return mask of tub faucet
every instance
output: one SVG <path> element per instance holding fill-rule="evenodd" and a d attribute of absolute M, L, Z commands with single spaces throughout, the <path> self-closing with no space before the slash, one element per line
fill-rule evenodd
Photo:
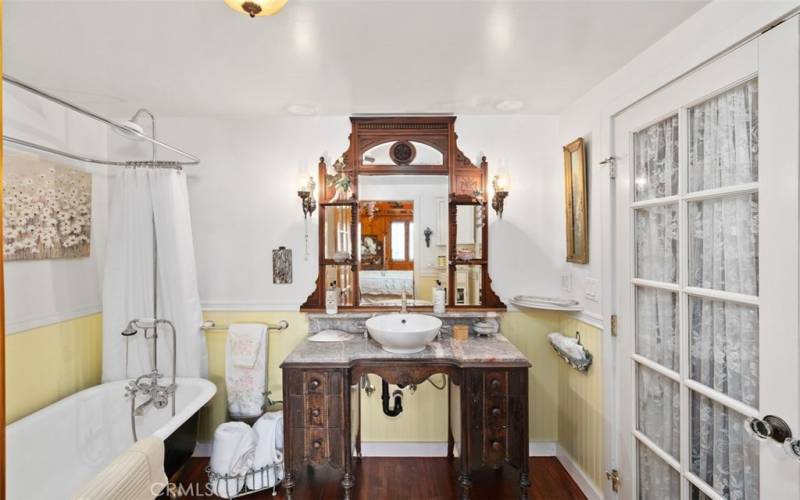
<path fill-rule="evenodd" d="M 137 394 L 143 394 L 148 397 L 144 402 L 135 407 L 134 412 L 135 416 L 141 416 L 148 405 L 153 405 L 156 409 L 161 409 L 167 406 L 170 398 L 175 393 L 176 387 L 174 383 L 166 386 L 159 384 L 158 380 L 164 376 L 155 369 L 151 373 L 142 375 L 133 381 L 130 381 L 126 389 L 126 397 L 130 397 L 135 398 Z"/>

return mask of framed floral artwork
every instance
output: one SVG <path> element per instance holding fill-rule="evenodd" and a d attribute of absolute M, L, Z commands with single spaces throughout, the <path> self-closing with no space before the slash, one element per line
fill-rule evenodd
<path fill-rule="evenodd" d="M 28 154 L 6 152 L 3 194 L 4 211 L 3 216 L 4 260 L 34 260 L 89 257 L 91 242 L 92 175 L 87 173 Z"/>

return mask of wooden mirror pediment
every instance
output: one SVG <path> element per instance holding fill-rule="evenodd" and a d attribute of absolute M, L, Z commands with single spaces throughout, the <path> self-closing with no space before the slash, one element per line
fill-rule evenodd
<path fill-rule="evenodd" d="M 506 306 L 492 290 L 488 267 L 488 165 L 485 156 L 477 166 L 458 149 L 455 129 L 456 116 L 403 116 L 399 117 L 351 117 L 351 131 L 348 150 L 329 165 L 321 158 L 318 166 L 319 272 L 315 289 L 301 307 L 301 311 L 320 311 L 325 309 L 325 292 L 329 283 L 335 280 L 340 290 L 340 310 L 389 310 L 399 308 L 399 302 L 385 299 L 406 290 L 414 298 L 409 309 L 428 311 L 433 307 L 417 297 L 419 266 L 430 257 L 431 244 L 438 247 L 437 265 L 426 263 L 426 269 L 439 269 L 446 289 L 448 310 L 505 310 Z M 404 186 L 393 197 L 385 195 L 384 179 L 395 179 Z M 435 209 L 441 218 L 439 222 L 418 223 L 423 215 L 414 210 L 430 215 Z M 420 200 L 417 193 L 441 187 L 441 196 Z M 433 225 L 439 234 L 432 243 Z M 432 280 L 428 273 L 424 279 Z"/>

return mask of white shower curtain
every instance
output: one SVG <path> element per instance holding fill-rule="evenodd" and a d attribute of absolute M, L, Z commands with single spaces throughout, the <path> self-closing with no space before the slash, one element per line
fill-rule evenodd
<path fill-rule="evenodd" d="M 117 175 L 112 193 L 103 293 L 103 382 L 133 378 L 150 371 L 152 367 L 150 342 L 145 340 L 141 332 L 133 337 L 124 337 L 120 334 L 132 318 L 153 318 L 153 227 L 154 221 L 157 244 L 158 276 L 158 317 L 172 321 L 177 331 L 177 375 L 188 377 L 205 376 L 207 371 L 205 339 L 201 329 L 202 317 L 198 291 L 186 179 L 182 171 L 172 169 L 126 168 Z M 158 370 L 168 375 L 172 375 L 172 341 L 168 327 L 159 327 Z"/>

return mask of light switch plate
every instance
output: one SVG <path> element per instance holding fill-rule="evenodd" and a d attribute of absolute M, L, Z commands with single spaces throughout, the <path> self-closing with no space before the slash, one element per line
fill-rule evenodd
<path fill-rule="evenodd" d="M 593 278 L 587 277 L 584 283 L 584 294 L 585 298 L 591 301 L 595 302 L 599 302 L 599 280 Z"/>
<path fill-rule="evenodd" d="M 561 273 L 561 291 L 567 293 L 571 293 L 573 288 L 572 283 L 572 275 L 570 271 L 565 271 Z"/>

